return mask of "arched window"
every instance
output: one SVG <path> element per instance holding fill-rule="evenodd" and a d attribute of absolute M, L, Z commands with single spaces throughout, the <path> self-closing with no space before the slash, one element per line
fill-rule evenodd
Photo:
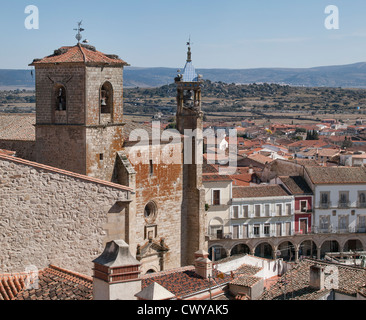
<path fill-rule="evenodd" d="M 113 88 L 110 82 L 106 81 L 102 86 L 100 92 L 100 112 L 103 114 L 111 114 L 113 109 Z"/>
<path fill-rule="evenodd" d="M 55 86 L 55 110 L 60 111 L 65 111 L 67 108 L 67 103 L 66 90 L 64 86 L 59 84 Z"/>

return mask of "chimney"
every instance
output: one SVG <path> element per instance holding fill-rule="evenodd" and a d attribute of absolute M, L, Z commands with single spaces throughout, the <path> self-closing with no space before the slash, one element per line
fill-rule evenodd
<path fill-rule="evenodd" d="M 250 164 L 248 172 L 249 174 L 253 174 L 254 170 L 253 171 L 253 166 L 251 165 Z"/>
<path fill-rule="evenodd" d="M 312 265 L 310 268 L 310 287 L 311 287 L 317 290 L 323 290 L 325 287 L 324 276 L 324 269 L 322 266 L 318 265 Z"/>
<path fill-rule="evenodd" d="M 205 279 L 212 277 L 212 271 L 213 265 L 212 261 L 208 258 L 209 253 L 203 250 L 198 250 L 200 251 L 195 252 L 195 272 L 200 276 Z"/>
<path fill-rule="evenodd" d="M 122 240 L 115 240 L 106 244 L 104 252 L 97 258 L 93 261 L 94 265 L 93 288 L 93 300 L 136 300 L 135 294 L 141 291 L 140 266 L 140 262 L 131 255 L 128 244 Z"/>

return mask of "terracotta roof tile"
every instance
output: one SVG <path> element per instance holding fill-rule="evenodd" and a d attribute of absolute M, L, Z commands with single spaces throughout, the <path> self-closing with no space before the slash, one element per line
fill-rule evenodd
<path fill-rule="evenodd" d="M 317 167 L 305 167 L 311 181 L 315 184 L 338 184 L 340 183 L 345 184 L 349 184 L 366 183 L 366 172 L 365 168 L 361 167 L 324 167 L 321 166 Z"/>
<path fill-rule="evenodd" d="M 95 63 L 99 64 L 120 65 L 129 65 L 125 62 L 114 55 L 107 55 L 101 52 L 97 51 L 94 47 L 87 45 L 78 44 L 74 46 L 65 46 L 55 50 L 53 54 L 42 59 L 36 59 L 29 65 L 35 66 L 43 64 L 69 63 Z"/>
<path fill-rule="evenodd" d="M 92 300 L 92 290 L 93 282 L 91 277 L 83 275 L 51 265 L 49 267 L 39 271 L 36 284 L 33 288 L 26 289 L 26 281 L 28 274 L 24 272 L 15 274 L 6 274 L 0 275 L 0 300 Z"/>
<path fill-rule="evenodd" d="M 319 261 L 315 261 L 308 259 L 302 261 L 294 268 L 285 273 L 281 278 L 262 294 L 260 300 L 285 300 L 284 292 L 286 287 L 286 299 L 295 300 L 316 300 L 327 294 L 330 290 L 325 289 L 320 290 L 310 287 L 310 266 L 317 264 L 324 266 L 329 265 L 332 263 L 327 263 Z M 338 289 L 334 289 L 335 291 L 354 296 L 366 283 L 366 269 L 336 264 L 332 264 L 337 266 L 338 270 Z"/>
<path fill-rule="evenodd" d="M 285 191 L 285 189 L 279 185 L 265 185 L 264 186 L 260 186 L 238 187 L 233 187 L 233 198 L 242 198 L 263 197 L 287 196 L 289 196 L 289 193 Z"/>
<path fill-rule="evenodd" d="M 196 274 L 192 265 L 191 268 L 186 269 L 182 271 L 180 269 L 168 271 L 164 273 L 160 273 L 157 275 L 153 274 L 147 277 L 142 277 L 142 289 L 150 285 L 151 283 L 156 282 L 157 283 L 175 295 L 175 296 L 180 298 L 191 295 L 199 291 L 205 290 L 210 288 L 210 285 L 214 286 L 227 283 L 233 278 L 225 274 L 223 279 L 217 277 L 219 271 L 213 270 L 213 275 L 215 279 L 211 284 L 210 283 L 209 279 L 205 279 Z"/>
<path fill-rule="evenodd" d="M 294 195 L 307 194 L 312 194 L 312 190 L 310 188 L 307 184 L 304 178 L 300 176 L 291 176 L 289 177 L 279 177 L 284 184 L 290 192 L 290 193 Z"/>
<path fill-rule="evenodd" d="M 31 141 L 35 141 L 35 114 L 0 114 L 0 140 L 14 140 Z"/>

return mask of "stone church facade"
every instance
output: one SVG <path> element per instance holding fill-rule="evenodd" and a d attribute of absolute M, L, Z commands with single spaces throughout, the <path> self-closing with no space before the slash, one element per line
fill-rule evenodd
<path fill-rule="evenodd" d="M 128 64 L 117 56 L 103 54 L 91 46 L 79 44 L 71 47 L 62 47 L 49 56 L 42 59 L 35 59 L 31 65 L 35 67 L 36 85 L 35 162 L 0 155 L 0 185 L 2 189 L 0 203 L 0 232 L 2 236 L 0 250 L 0 272 L 18 272 L 24 270 L 25 265 L 34 265 L 41 269 L 50 263 L 91 275 L 91 261 L 101 253 L 108 241 L 121 239 L 128 243 L 132 254 L 140 261 L 142 273 L 159 271 L 192 264 L 196 250 L 207 249 L 205 230 L 204 190 L 202 186 L 202 165 L 194 159 L 191 163 L 184 163 L 185 146 L 182 141 L 186 129 L 197 130 L 198 134 L 190 143 L 194 152 L 202 139 L 201 87 L 199 78 L 195 73 L 189 48 L 185 70 L 175 80 L 177 84 L 177 105 L 178 140 L 155 143 L 151 130 L 146 138 L 126 139 L 125 129 L 128 125 L 123 120 L 123 68 Z M 172 163 L 164 161 L 170 153 L 180 156 L 180 160 Z"/>

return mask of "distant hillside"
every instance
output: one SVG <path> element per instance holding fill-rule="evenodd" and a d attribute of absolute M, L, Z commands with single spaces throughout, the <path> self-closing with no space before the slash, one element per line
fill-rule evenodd
<path fill-rule="evenodd" d="M 335 66 L 329 66 L 310 68 L 297 69 L 293 68 L 267 68 L 245 69 L 198 69 L 197 72 L 203 75 L 204 79 L 210 80 L 214 82 L 235 83 L 245 84 L 254 83 L 271 83 L 286 84 L 294 86 L 319 87 L 341 87 L 366 88 L 366 62 L 355 63 L 355 64 Z M 124 85 L 127 87 L 157 87 L 172 83 L 177 73 L 177 68 L 150 68 L 126 67 L 124 74 Z M 10 86 L 19 87 L 34 87 L 34 79 L 31 75 L 30 70 L 0 70 L 0 87 Z"/>

